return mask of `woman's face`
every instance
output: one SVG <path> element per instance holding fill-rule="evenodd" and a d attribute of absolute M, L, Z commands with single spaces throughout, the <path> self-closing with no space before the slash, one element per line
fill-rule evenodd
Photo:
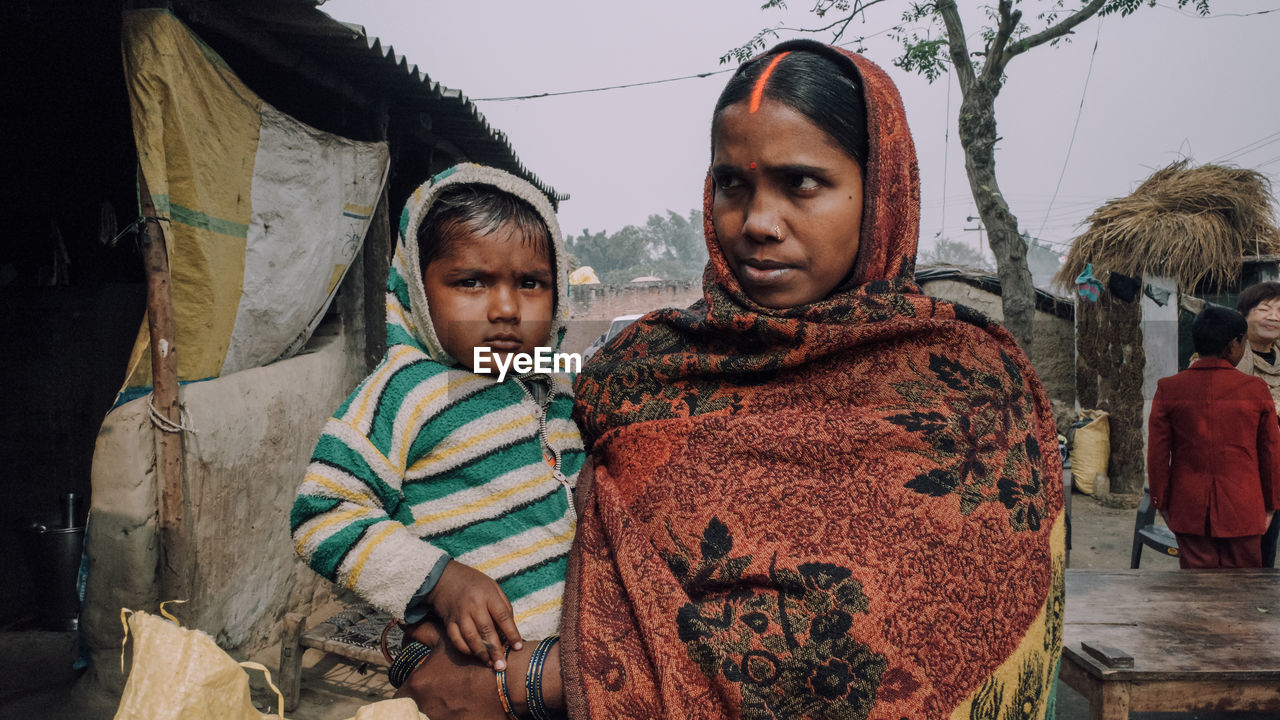
<path fill-rule="evenodd" d="M 760 306 L 784 308 L 816 302 L 826 297 L 849 274 L 858 252 L 863 199 L 862 167 L 825 132 L 800 113 L 775 100 L 765 99 L 753 114 L 745 101 L 725 107 L 715 119 L 713 130 L 713 223 L 725 258 L 747 295 Z"/>
<path fill-rule="evenodd" d="M 1248 329 L 1248 338 L 1253 345 L 1270 345 L 1280 338 L 1280 298 L 1274 298 L 1260 303 L 1250 310 L 1246 317 Z"/>

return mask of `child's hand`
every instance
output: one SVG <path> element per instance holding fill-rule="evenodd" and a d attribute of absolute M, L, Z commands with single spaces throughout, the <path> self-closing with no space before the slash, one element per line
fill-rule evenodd
<path fill-rule="evenodd" d="M 427 597 L 446 627 L 447 636 L 459 652 L 472 654 L 489 664 L 496 670 L 505 670 L 504 648 L 499 631 L 515 649 L 522 649 L 522 638 L 514 621 L 512 606 L 496 582 L 482 572 L 451 559 L 446 566 L 435 587 Z"/>
<path fill-rule="evenodd" d="M 407 645 L 410 641 L 416 641 L 434 649 L 440 644 L 445 635 L 443 627 L 433 620 L 424 620 L 417 623 L 401 623 L 404 639 L 403 644 Z"/>

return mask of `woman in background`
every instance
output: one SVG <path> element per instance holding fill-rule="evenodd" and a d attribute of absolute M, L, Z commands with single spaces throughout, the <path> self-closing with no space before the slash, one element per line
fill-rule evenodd
<path fill-rule="evenodd" d="M 1280 360 L 1277 356 L 1277 350 L 1280 346 L 1280 282 L 1262 282 L 1246 288 L 1239 296 L 1236 309 L 1244 316 L 1248 327 L 1247 336 L 1249 349 L 1236 367 L 1241 371 L 1260 378 L 1267 383 L 1277 411 L 1280 411 Z M 1273 517 L 1261 541 L 1262 563 L 1264 567 L 1274 567 L 1277 550 L 1277 539 L 1280 534 L 1280 518 Z"/>

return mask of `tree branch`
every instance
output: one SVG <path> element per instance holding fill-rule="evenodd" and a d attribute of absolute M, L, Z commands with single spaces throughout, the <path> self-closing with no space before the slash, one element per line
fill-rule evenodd
<path fill-rule="evenodd" d="M 1071 33 L 1073 29 L 1099 12 L 1105 4 L 1105 0 L 1091 0 L 1088 5 L 1054 25 L 1040 32 L 1020 40 L 1011 44 L 1006 53 L 1005 64 L 1014 57 L 1030 49 Z"/>
<path fill-rule="evenodd" d="M 948 37 L 948 49 L 962 92 L 966 92 L 975 80 L 975 73 L 973 65 L 970 59 L 964 28 L 956 5 L 955 0 L 939 0 L 934 6 L 944 22 Z"/>
<path fill-rule="evenodd" d="M 996 79 L 1002 75 L 1008 59 L 1005 55 L 1005 50 L 1009 39 L 1021 20 L 1021 10 L 1012 10 L 1012 0 L 1000 0 L 998 8 L 999 23 L 994 37 L 987 51 L 982 73 L 989 78 Z"/>
<path fill-rule="evenodd" d="M 829 30 L 838 26 L 842 26 L 832 39 L 833 43 L 839 40 L 847 27 L 859 13 L 863 13 L 870 7 L 888 0 L 866 0 L 855 4 L 848 14 L 826 26 L 818 28 L 800 28 L 778 27 L 772 29 L 777 30 L 785 30 L 815 34 Z"/>
<path fill-rule="evenodd" d="M 782 31 L 811 34 L 818 34 L 839 27 L 829 44 L 834 44 L 842 38 L 848 26 L 859 13 L 864 13 L 868 8 L 889 0 L 853 0 L 853 4 L 846 15 L 823 27 L 812 28 L 780 26 L 769 27 L 760 31 L 747 43 L 723 54 L 719 59 L 722 64 L 736 57 L 740 63 L 747 60 L 758 51 L 764 51 L 769 47 L 764 39 L 767 35 L 778 39 Z M 819 17 L 825 16 L 828 8 L 819 11 Z M 766 3 L 763 8 L 773 7 L 773 3 Z M 818 12 L 817 8 L 821 7 L 820 1 L 812 12 Z"/>

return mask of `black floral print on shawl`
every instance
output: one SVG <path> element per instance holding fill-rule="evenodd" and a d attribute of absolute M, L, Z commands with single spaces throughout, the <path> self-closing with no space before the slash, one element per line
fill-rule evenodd
<path fill-rule="evenodd" d="M 1038 531 L 1048 518 L 1048 499 L 1043 485 L 1041 451 L 1030 418 L 1034 417 L 1031 395 L 1024 391 L 1024 378 L 1015 361 L 1002 349 L 999 368 L 990 372 L 974 362 L 960 362 L 938 354 L 928 355 L 927 381 L 898 383 L 895 390 L 915 407 L 931 408 L 889 415 L 886 420 L 922 438 L 929 449 L 907 448 L 926 457 L 935 465 L 908 480 L 904 486 L 918 493 L 934 497 L 957 495 L 962 515 L 967 515 L 983 503 L 998 502 L 1008 510 L 1010 526 L 1017 531 Z M 922 397 L 922 388 L 938 388 L 938 380 L 947 391 L 932 393 L 932 397 Z"/>
<path fill-rule="evenodd" d="M 874 705 L 877 687 L 888 662 L 849 635 L 855 615 L 868 611 L 868 600 L 849 569 L 826 563 L 804 563 L 793 569 L 779 568 L 774 557 L 768 569 L 768 582 L 742 583 L 742 575 L 754 559 L 749 556 L 732 556 L 733 536 L 723 522 L 713 517 L 706 528 L 697 552 L 687 548 L 672 536 L 678 551 L 662 556 L 691 599 L 678 613 L 677 628 L 691 658 L 709 678 L 720 676 L 740 687 L 742 696 L 741 716 L 747 720 L 804 717 L 866 718 Z"/>

